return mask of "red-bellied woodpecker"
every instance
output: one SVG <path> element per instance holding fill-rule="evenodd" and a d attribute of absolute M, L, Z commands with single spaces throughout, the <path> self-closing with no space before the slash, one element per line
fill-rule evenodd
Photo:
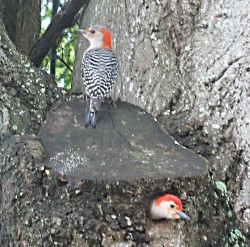
<path fill-rule="evenodd" d="M 77 31 L 83 34 L 85 38 L 89 40 L 90 44 L 89 48 L 85 52 L 83 56 L 82 63 L 82 69 L 81 69 L 83 81 L 85 88 L 86 94 L 89 100 L 85 113 L 85 127 L 87 127 L 90 123 L 94 129 L 95 128 L 97 119 L 97 113 L 100 109 L 100 106 L 103 100 L 111 90 L 117 76 L 118 67 L 117 58 L 115 54 L 112 50 L 111 35 L 109 31 L 104 27 L 97 25 L 95 25 L 85 30 L 79 29 Z"/>
<path fill-rule="evenodd" d="M 181 200 L 177 196 L 170 194 L 166 194 L 150 201 L 149 204 L 149 217 L 154 220 L 161 219 L 178 219 L 182 218 L 183 219 L 190 220 L 190 216 L 189 218 L 183 211 L 182 213 L 182 204 Z"/>

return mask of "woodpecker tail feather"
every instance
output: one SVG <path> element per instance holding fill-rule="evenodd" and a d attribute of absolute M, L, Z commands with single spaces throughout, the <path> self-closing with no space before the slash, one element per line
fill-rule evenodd
<path fill-rule="evenodd" d="M 87 101 L 87 105 L 85 111 L 85 115 L 84 120 L 85 128 L 87 128 L 90 123 L 90 103 L 91 102 Z"/>
<path fill-rule="evenodd" d="M 89 127 L 88 126 L 90 123 L 93 128 L 97 127 L 96 126 L 97 120 L 97 114 L 100 109 L 100 106 L 102 102 L 102 99 L 98 98 L 90 98 L 90 100 L 86 108 L 85 115 L 85 127 Z"/>
<path fill-rule="evenodd" d="M 95 112 L 91 112 L 90 115 L 90 122 L 92 127 L 95 128 L 96 127 L 97 117 L 97 111 Z"/>

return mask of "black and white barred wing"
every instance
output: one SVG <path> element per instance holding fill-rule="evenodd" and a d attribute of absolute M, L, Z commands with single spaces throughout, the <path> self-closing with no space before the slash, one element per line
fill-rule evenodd
<path fill-rule="evenodd" d="M 86 94 L 92 98 L 102 98 L 106 96 L 110 92 L 115 81 L 117 76 L 118 66 L 116 55 L 113 51 L 106 49 L 94 49 L 86 52 L 83 58 L 82 63 L 82 75 L 85 88 Z"/>

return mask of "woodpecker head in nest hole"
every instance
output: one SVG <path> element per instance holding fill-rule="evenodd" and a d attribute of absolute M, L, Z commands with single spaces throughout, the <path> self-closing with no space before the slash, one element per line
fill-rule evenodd
<path fill-rule="evenodd" d="M 149 205 L 148 212 L 149 217 L 154 220 L 165 219 L 181 219 L 190 220 L 190 217 L 185 214 L 182 210 L 183 210 L 182 203 L 179 197 L 176 196 L 171 194 L 165 194 L 149 201 Z"/>

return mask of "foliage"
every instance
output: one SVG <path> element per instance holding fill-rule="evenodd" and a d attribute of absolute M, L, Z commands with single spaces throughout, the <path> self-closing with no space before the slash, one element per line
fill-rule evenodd
<path fill-rule="evenodd" d="M 75 22 L 72 26 L 63 32 L 58 40 L 57 39 L 56 60 L 55 81 L 59 87 L 63 87 L 70 90 L 71 84 L 73 67 L 75 55 L 75 48 L 77 39 L 77 35 L 75 31 L 78 27 L 78 26 Z M 42 0 L 41 21 L 41 35 L 44 34 L 52 19 L 53 0 Z M 51 59 L 51 51 L 43 61 L 42 65 L 42 69 L 49 73 L 50 73 Z M 59 9 L 68 1 L 66 0 L 61 0 L 59 5 Z"/>
<path fill-rule="evenodd" d="M 228 195 L 228 191 L 227 187 L 225 183 L 221 181 L 215 181 L 215 187 L 218 191 L 220 195 L 216 195 L 216 197 L 221 199 L 221 196 L 225 198 L 226 208 L 224 204 L 224 208 L 227 212 L 228 210 L 227 215 L 228 218 L 232 218 L 233 217 L 233 213 L 230 209 L 230 200 Z M 234 228 L 230 231 L 229 236 L 229 243 L 226 243 L 225 247 L 234 246 L 234 247 L 238 247 L 245 246 L 246 239 L 240 229 Z"/>

